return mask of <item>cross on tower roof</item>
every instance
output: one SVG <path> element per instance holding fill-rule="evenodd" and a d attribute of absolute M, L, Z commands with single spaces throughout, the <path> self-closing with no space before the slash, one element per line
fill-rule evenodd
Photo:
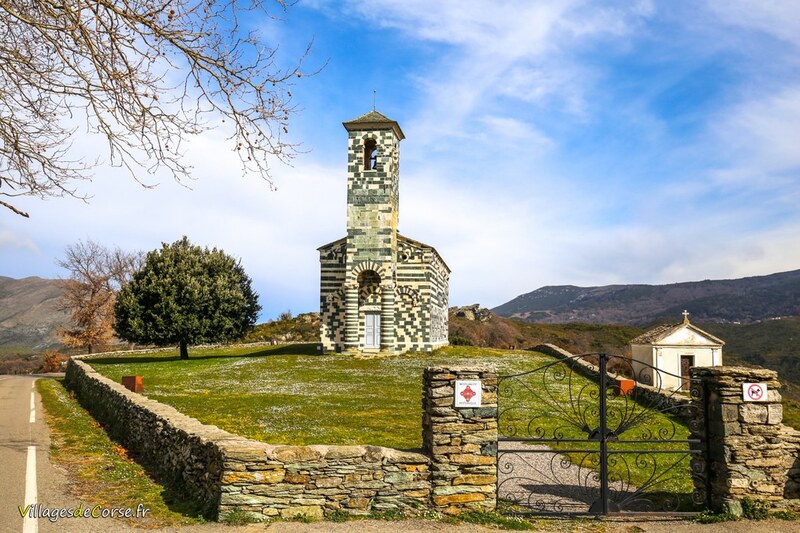
<path fill-rule="evenodd" d="M 683 314 L 684 320 L 684 324 L 688 324 L 689 322 L 689 312 L 686 310 L 684 310 L 682 314 Z"/>

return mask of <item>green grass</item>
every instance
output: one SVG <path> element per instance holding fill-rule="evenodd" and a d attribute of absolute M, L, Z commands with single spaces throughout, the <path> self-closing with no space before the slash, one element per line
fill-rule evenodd
<path fill-rule="evenodd" d="M 89 361 L 100 373 L 118 382 L 123 375 L 142 375 L 146 396 L 167 404 L 201 421 L 243 436 L 275 444 L 307 445 L 312 444 L 368 444 L 409 450 L 421 447 L 421 426 L 422 370 L 427 366 L 493 364 L 501 375 L 527 371 L 556 361 L 553 357 L 533 352 L 519 352 L 454 345 L 426 355 L 416 354 L 376 359 L 360 359 L 338 354 L 318 356 L 314 344 L 270 347 L 241 347 L 192 351 L 188 361 L 179 361 L 177 353 L 107 357 Z M 655 444 L 624 443 L 624 439 L 641 439 L 644 428 L 655 437 L 666 429 L 672 439 L 687 439 L 687 427 L 659 413 L 651 413 L 610 448 L 622 453 L 612 455 L 611 474 L 641 487 L 655 474 L 657 482 L 649 491 L 676 491 L 688 495 L 692 490 L 687 457 L 666 480 L 658 477 L 679 455 L 657 455 L 658 464 L 647 463 L 633 450 L 654 446 L 664 450 L 685 450 L 688 445 L 662 438 Z M 568 428 L 552 415 L 560 410 L 571 411 L 568 398 L 590 400 L 577 410 L 596 402 L 588 397 L 599 389 L 593 381 L 577 374 L 572 377 L 570 392 L 565 381 L 547 378 L 552 400 L 546 401 L 542 384 L 527 383 L 513 399 L 501 399 L 502 410 L 518 402 L 523 408 L 516 423 L 525 425 L 533 418 L 546 437 L 585 439 L 587 433 Z M 597 443 L 565 442 L 547 445 L 559 450 L 579 450 L 568 454 L 572 462 L 596 469 Z M 614 430 L 624 416 L 634 417 L 646 411 L 628 398 L 609 398 L 610 427 Z M 598 425 L 597 412 L 584 412 L 586 422 L 593 428 Z M 557 362 L 549 370 L 564 369 L 564 363 Z"/>
<path fill-rule="evenodd" d="M 440 364 L 452 365 L 484 363 L 495 364 L 502 373 L 531 368 L 553 360 L 549 356 L 528 352 L 514 354 L 507 351 L 466 347 L 447 348 L 432 355 L 410 355 L 378 359 L 361 360 L 338 354 L 317 356 L 314 344 L 270 347 L 245 347 L 191 351 L 189 361 L 179 361 L 177 353 L 108 357 L 90 360 L 91 366 L 118 383 L 123 375 L 142 375 L 146 396 L 170 405 L 201 421 L 249 438 L 277 444 L 366 444 L 408 449 L 421 447 L 421 417 L 422 373 L 423 367 Z"/>
<path fill-rule="evenodd" d="M 162 527 L 197 523 L 201 522 L 192 506 L 175 498 L 171 492 L 152 480 L 143 468 L 130 457 L 125 449 L 112 441 L 98 424 L 76 401 L 63 386 L 62 380 L 39 379 L 37 385 L 45 410 L 45 415 L 51 434 L 51 457 L 54 463 L 68 471 L 71 481 L 70 490 L 81 502 L 108 507 L 130 507 L 135 510 L 140 503 L 150 510 L 144 519 L 130 519 L 139 527 Z"/>

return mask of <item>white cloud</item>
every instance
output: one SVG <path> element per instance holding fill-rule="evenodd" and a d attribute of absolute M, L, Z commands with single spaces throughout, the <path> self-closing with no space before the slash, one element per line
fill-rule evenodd
<path fill-rule="evenodd" d="M 709 21 L 707 15 L 688 31 L 678 20 L 696 7 L 671 11 L 672 3 L 632 2 L 540 1 L 524 0 L 504 2 L 393 0 L 351 2 L 344 17 L 339 3 L 318 1 L 310 4 L 361 31 L 365 23 L 403 44 L 387 47 L 386 54 L 398 53 L 418 89 L 389 105 L 404 106 L 400 221 L 402 233 L 436 247 L 452 268 L 451 303 L 495 305 L 546 284 L 656 283 L 761 274 L 800 267 L 800 223 L 795 205 L 800 201 L 800 154 L 792 144 L 800 135 L 800 86 L 795 75 L 760 84 L 752 74 L 760 65 L 735 65 L 744 71 L 724 93 L 729 99 L 695 112 L 709 123 L 701 140 L 686 138 L 668 110 L 663 115 L 652 112 L 653 100 L 673 85 L 682 90 L 684 72 L 661 72 L 656 65 L 693 62 L 714 62 L 716 52 L 744 48 L 752 35 L 740 27 L 766 31 L 794 43 L 799 19 L 787 3 L 746 3 L 755 13 L 750 21 L 741 1 Z M 133 249 L 151 249 L 186 235 L 199 244 L 219 247 L 241 258 L 268 309 L 304 311 L 317 308 L 319 284 L 318 246 L 345 235 L 345 140 L 338 155 L 311 153 L 299 157 L 296 168 L 275 167 L 276 192 L 254 177 L 242 178 L 239 163 L 220 134 L 210 133 L 186 145 L 197 179 L 184 189 L 166 177 L 154 191 L 143 190 L 119 169 L 102 169 L 87 190 L 95 196 L 88 206 L 73 200 L 24 200 L 32 220 L 4 220 L 0 229 L 2 261 L 30 260 L 31 270 L 50 268 L 67 243 L 88 238 Z M 649 79 L 631 81 L 627 71 L 621 82 L 632 84 L 619 91 L 614 77 L 632 56 L 647 53 L 651 32 L 654 42 L 687 39 L 632 65 Z M 348 72 L 341 94 L 361 90 L 360 77 Z M 569 127 L 586 128 L 587 134 L 563 149 Z M 701 32 L 707 24 L 712 34 L 731 33 L 722 45 Z M 599 124 L 598 116 L 614 116 L 618 124 Z M 313 102 L 304 120 L 319 120 Z M 335 34 L 348 38 L 349 25 L 342 23 Z M 770 56 L 785 62 L 785 49 Z M 611 112 L 598 106 L 619 103 Z M 598 82 L 610 93 L 599 95 Z M 316 136 L 326 127 L 314 125 Z"/>
<path fill-rule="evenodd" d="M 748 0 L 729 0 L 722 2 L 715 0 L 707 0 L 706 7 L 724 22 L 736 26 L 760 31 L 795 45 L 800 45 L 800 4 L 794 0 L 759 0 L 755 2 Z"/>
<path fill-rule="evenodd" d="M 7 248 L 14 248 L 31 251 L 38 254 L 40 251 L 33 241 L 29 238 L 21 237 L 13 232 L 9 229 L 0 229 L 0 249 Z"/>
<path fill-rule="evenodd" d="M 350 3 L 352 10 L 372 23 L 404 32 L 414 39 L 448 45 L 440 59 L 415 78 L 423 93 L 424 106 L 415 113 L 417 119 L 406 128 L 423 141 L 453 135 L 472 135 L 477 120 L 496 105 L 497 96 L 509 97 L 520 102 L 542 102 L 546 100 L 577 116 L 585 114 L 584 91 L 591 76 L 590 69 L 576 63 L 571 56 L 573 47 L 585 45 L 586 40 L 612 36 L 616 38 L 628 34 L 641 18 L 651 15 L 650 2 L 622 2 L 597 8 L 585 2 L 574 0 L 535 2 L 527 0 L 495 3 L 489 6 L 484 2 L 445 1 L 432 3 L 425 1 L 382 0 L 368 3 Z"/>
<path fill-rule="evenodd" d="M 505 143 L 520 144 L 524 144 L 530 149 L 546 149 L 552 147 L 554 143 L 549 137 L 537 129 L 532 124 L 510 117 L 484 116 L 479 118 L 479 122 L 483 124 L 488 130 L 484 138 L 491 139 Z"/>
<path fill-rule="evenodd" d="M 734 165 L 714 172 L 717 183 L 724 185 L 735 185 L 753 187 L 798 185 L 795 177 L 789 177 L 786 173 L 800 171 L 800 152 L 797 148 L 797 141 L 800 137 L 800 85 L 786 86 L 774 94 L 761 94 L 727 111 L 714 127 L 714 131 L 724 147 L 723 151 Z"/>

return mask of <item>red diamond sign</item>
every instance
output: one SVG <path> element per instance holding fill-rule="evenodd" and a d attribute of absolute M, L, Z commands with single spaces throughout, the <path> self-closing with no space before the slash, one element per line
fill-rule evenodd
<path fill-rule="evenodd" d="M 480 380 L 457 380 L 455 388 L 455 407 L 480 407 L 481 405 L 482 388 Z"/>
<path fill-rule="evenodd" d="M 462 390 L 460 394 L 465 400 L 465 401 L 469 403 L 473 397 L 477 394 L 470 386 L 468 386 L 463 390 Z"/>

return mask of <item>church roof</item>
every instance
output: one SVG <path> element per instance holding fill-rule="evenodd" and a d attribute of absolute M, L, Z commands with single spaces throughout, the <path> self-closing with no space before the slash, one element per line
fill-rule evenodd
<path fill-rule="evenodd" d="M 343 125 L 348 131 L 370 129 L 393 129 L 400 140 L 405 138 L 404 134 L 397 122 L 374 110 L 349 121 L 343 122 Z"/>
<path fill-rule="evenodd" d="M 336 245 L 340 245 L 346 242 L 347 237 L 343 237 L 341 238 L 321 246 L 316 250 L 320 251 L 333 247 Z"/>
<path fill-rule="evenodd" d="M 692 324 L 687 321 L 675 324 L 667 324 L 659 326 L 631 340 L 630 344 L 634 345 L 655 344 L 669 336 L 684 327 L 688 328 L 705 337 L 713 342 L 721 345 L 725 345 L 725 342 Z"/>
<path fill-rule="evenodd" d="M 397 235 L 398 241 L 405 242 L 418 247 L 429 249 L 437 256 L 448 272 L 452 272 L 448 265 L 434 247 L 420 242 L 407 237 L 398 233 Z M 319 251 L 330 249 L 336 246 L 340 246 L 346 242 L 347 237 L 343 237 L 334 241 L 333 241 L 322 246 L 317 249 Z"/>
<path fill-rule="evenodd" d="M 397 236 L 399 241 L 405 241 L 411 244 L 419 247 L 426 248 L 430 249 L 439 259 L 446 268 L 448 272 L 452 272 L 447 264 L 438 252 L 435 247 L 431 246 L 407 237 L 398 233 Z"/>

